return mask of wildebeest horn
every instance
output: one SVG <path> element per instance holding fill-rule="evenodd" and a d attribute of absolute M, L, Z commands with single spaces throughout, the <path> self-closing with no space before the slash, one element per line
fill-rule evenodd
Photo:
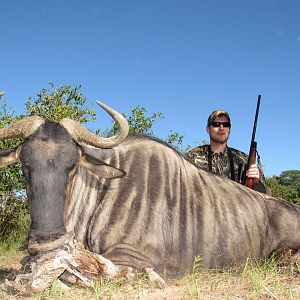
<path fill-rule="evenodd" d="M 100 148 L 111 148 L 117 145 L 123 141 L 127 137 L 129 130 L 128 122 L 122 115 L 114 110 L 108 106 L 98 101 L 96 101 L 98 105 L 102 107 L 106 112 L 110 114 L 110 115 L 118 125 L 118 130 L 116 134 L 108 138 L 104 138 L 97 135 L 93 133 L 81 125 L 80 122 L 66 118 L 63 119 L 59 122 L 61 126 L 63 126 L 76 141 L 85 143 Z"/>
<path fill-rule="evenodd" d="M 0 129 L 0 140 L 2 140 L 10 138 L 18 138 L 18 137 L 26 139 L 27 138 L 41 125 L 45 122 L 42 117 L 36 116 L 30 116 L 32 117 L 27 117 L 16 122 L 12 124 L 5 128 Z"/>

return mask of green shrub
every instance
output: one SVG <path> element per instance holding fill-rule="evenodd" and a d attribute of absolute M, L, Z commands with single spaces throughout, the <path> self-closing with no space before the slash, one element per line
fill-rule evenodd
<path fill-rule="evenodd" d="M 30 216 L 29 214 L 27 202 L 24 196 L 17 197 L 7 193 L 0 197 L 0 242 L 5 242 L 12 243 L 24 241 L 26 239 L 30 221 Z"/>
<path fill-rule="evenodd" d="M 272 195 L 275 197 L 279 197 L 284 199 L 292 203 L 299 204 L 300 204 L 300 170 L 287 170 L 282 172 L 279 176 L 274 176 L 266 179 L 266 182 L 270 187 L 272 191 Z"/>

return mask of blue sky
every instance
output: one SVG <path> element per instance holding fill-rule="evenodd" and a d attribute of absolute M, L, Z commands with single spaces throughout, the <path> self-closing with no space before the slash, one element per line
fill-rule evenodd
<path fill-rule="evenodd" d="M 248 153 L 258 93 L 262 98 L 257 134 L 258 149 L 267 176 L 279 175 L 281 171 L 300 168 L 299 148 L 300 52 L 300 1 L 280 0 L 183 0 L 137 0 L 61 1 L 14 0 L 1 2 L 0 31 L 0 90 L 6 91 L 5 100 L 19 113 L 24 112 L 26 99 L 35 95 L 51 81 L 57 86 L 64 84 L 81 85 L 90 106 L 97 98 L 121 112 L 129 112 L 131 107 L 140 105 L 148 109 L 149 113 L 162 112 L 166 117 L 155 124 L 155 135 L 166 137 L 170 129 L 183 134 L 185 143 L 193 146 L 207 138 L 205 127 L 207 118 L 211 111 L 222 108 L 230 113 L 233 125 L 229 145 Z M 104 128 L 111 126 L 111 120 L 98 108 L 98 125 L 89 125 Z"/>

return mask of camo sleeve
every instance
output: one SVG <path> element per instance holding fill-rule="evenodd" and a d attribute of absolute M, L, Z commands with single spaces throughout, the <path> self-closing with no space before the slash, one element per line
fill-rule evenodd
<path fill-rule="evenodd" d="M 208 148 L 205 144 L 204 146 L 201 146 L 194 148 L 186 153 L 186 156 L 190 159 L 202 169 L 207 171 L 209 170 L 208 163 Z"/>

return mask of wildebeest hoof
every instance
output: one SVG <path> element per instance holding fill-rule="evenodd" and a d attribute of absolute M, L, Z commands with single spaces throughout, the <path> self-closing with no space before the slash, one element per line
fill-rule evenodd
<path fill-rule="evenodd" d="M 161 289 L 165 288 L 167 285 L 162 277 L 151 268 L 145 268 L 145 271 L 148 276 L 149 280 L 154 283 L 158 285 Z"/>
<path fill-rule="evenodd" d="M 167 286 L 163 278 L 151 268 L 145 268 L 143 273 L 139 273 L 134 269 L 130 267 L 122 267 L 116 276 L 116 277 L 120 278 L 124 278 L 131 282 L 133 282 L 146 274 L 150 283 L 152 283 L 156 286 L 162 289 L 166 287 Z"/>

